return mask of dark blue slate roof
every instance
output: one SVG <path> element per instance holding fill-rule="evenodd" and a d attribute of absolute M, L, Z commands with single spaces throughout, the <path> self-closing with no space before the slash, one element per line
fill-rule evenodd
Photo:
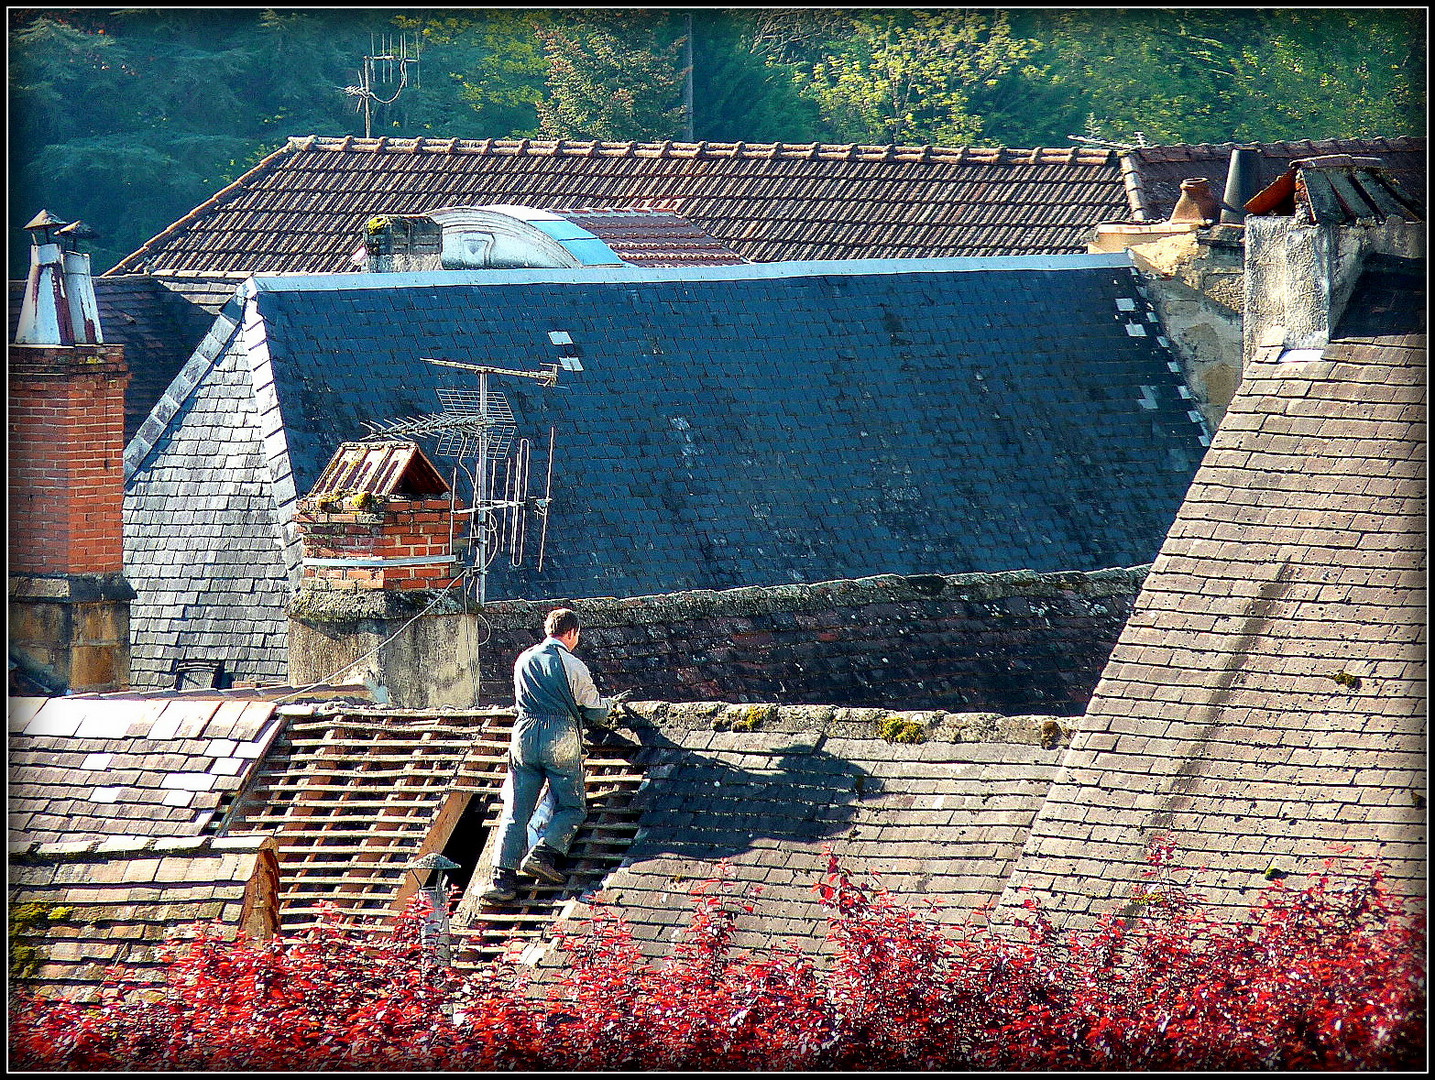
<path fill-rule="evenodd" d="M 256 279 L 257 296 L 297 494 L 306 493 L 339 443 L 365 435 L 362 421 L 440 411 L 435 387 L 473 388 L 475 376 L 422 362 L 423 356 L 533 370 L 558 358 L 549 332 L 571 334 L 583 365 L 549 390 L 527 380 L 493 378 L 514 408 L 519 436 L 533 439 L 535 477 L 544 476 L 549 426 L 557 428 L 553 513 L 544 570 L 494 568 L 489 598 L 628 595 L 897 573 L 1093 569 L 1152 561 L 1204 451 L 1205 436 L 1132 269 L 1109 257 L 800 264 L 675 271 L 532 271 Z"/>

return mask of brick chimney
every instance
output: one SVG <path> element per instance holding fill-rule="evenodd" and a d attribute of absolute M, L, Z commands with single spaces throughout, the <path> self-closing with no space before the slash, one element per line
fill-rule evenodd
<path fill-rule="evenodd" d="M 453 545 L 462 536 L 464 519 L 456 516 L 451 489 L 415 443 L 403 441 L 345 443 L 339 448 L 312 491 L 300 501 L 296 520 L 303 549 L 301 589 L 335 591 L 443 589 L 454 580 L 458 564 Z"/>
<path fill-rule="evenodd" d="M 129 680 L 129 604 L 135 594 L 123 575 L 122 533 L 124 400 L 129 377 L 122 346 L 103 344 L 86 254 L 63 249 L 87 234 L 78 223 L 71 227 L 43 212 L 26 227 L 32 234 L 32 258 L 15 341 L 9 348 L 9 605 L 11 662 L 23 678 L 52 693 L 108 691 L 127 687 Z"/>

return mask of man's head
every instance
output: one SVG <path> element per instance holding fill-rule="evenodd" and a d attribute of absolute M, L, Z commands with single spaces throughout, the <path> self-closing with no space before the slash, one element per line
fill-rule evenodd
<path fill-rule="evenodd" d="M 544 629 L 547 636 L 560 640 L 570 650 L 576 647 L 580 629 L 576 613 L 570 609 L 558 608 L 550 612 L 545 620 Z"/>

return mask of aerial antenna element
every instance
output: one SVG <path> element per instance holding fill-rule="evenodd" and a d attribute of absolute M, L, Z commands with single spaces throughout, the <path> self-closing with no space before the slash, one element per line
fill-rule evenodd
<path fill-rule="evenodd" d="M 364 421 L 371 438 L 437 438 L 436 455 L 458 459 L 473 486 L 472 506 L 456 513 L 473 514 L 480 605 L 486 602 L 486 582 L 491 564 L 505 551 L 512 568 L 524 566 L 529 538 L 529 513 L 536 513 L 542 521 L 537 544 L 537 570 L 543 570 L 548 518 L 552 503 L 551 490 L 556 430 L 551 428 L 544 495 L 531 495 L 531 441 L 524 437 L 515 444 L 516 420 L 505 395 L 488 387 L 489 376 L 528 378 L 546 387 L 556 386 L 559 367 L 555 363 L 530 371 L 422 357 L 423 362 L 465 370 L 478 374 L 478 389 L 436 388 L 443 412 L 381 421 Z M 473 461 L 472 471 L 464 464 L 465 458 Z"/>
<path fill-rule="evenodd" d="M 365 138 L 371 138 L 373 105 L 391 105 L 409 85 L 409 65 L 414 67 L 414 85 L 418 87 L 419 40 L 415 37 L 411 45 L 406 34 L 396 41 L 386 35 L 377 39 L 371 34 L 371 55 L 364 56 L 359 76 L 360 84 L 345 87 L 343 91 L 346 95 L 360 99 L 355 108 L 363 112 L 365 121 Z M 386 85 L 396 85 L 391 97 L 381 98 L 374 89 L 376 82 Z"/>

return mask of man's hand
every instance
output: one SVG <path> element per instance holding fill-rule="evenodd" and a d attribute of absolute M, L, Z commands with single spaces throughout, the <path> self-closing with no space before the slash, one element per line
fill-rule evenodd
<path fill-rule="evenodd" d="M 612 695 L 609 699 L 614 706 L 624 704 L 631 698 L 633 690 L 624 690 Z"/>

